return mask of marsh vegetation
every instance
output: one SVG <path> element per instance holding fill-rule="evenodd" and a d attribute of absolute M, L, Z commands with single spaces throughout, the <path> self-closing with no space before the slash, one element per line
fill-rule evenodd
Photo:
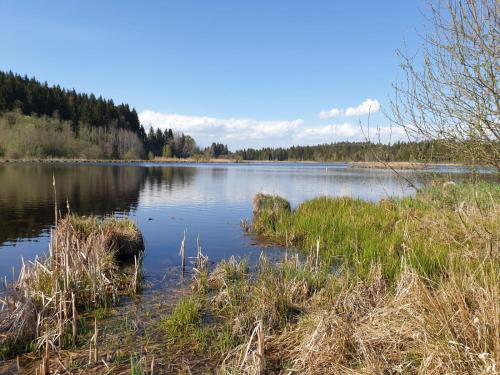
<path fill-rule="evenodd" d="M 108 308 L 116 304 L 122 295 L 133 295 L 139 290 L 141 278 L 140 259 L 143 248 L 143 238 L 136 225 L 127 219 L 80 217 L 69 214 L 59 220 L 52 234 L 48 254 L 29 262 L 24 262 L 17 279 L 10 283 L 4 282 L 5 289 L 1 299 L 2 309 L 0 313 L 0 358 L 5 359 L 26 352 L 40 355 L 43 359 L 38 370 L 42 373 L 49 373 L 48 363 L 53 351 L 77 347 L 83 344 L 82 337 L 90 330 L 85 314 Z M 120 259 L 133 256 L 133 266 L 126 270 L 120 265 Z M 93 349 L 97 358 L 97 347 L 94 339 Z M 93 328 L 97 331 L 97 324 Z"/>

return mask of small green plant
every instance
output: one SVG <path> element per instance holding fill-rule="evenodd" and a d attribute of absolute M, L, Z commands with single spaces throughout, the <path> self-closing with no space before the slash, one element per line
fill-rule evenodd
<path fill-rule="evenodd" d="M 130 357 L 130 374 L 133 375 L 142 375 L 146 374 L 146 373 L 143 368 L 141 360 L 134 355 Z"/>
<path fill-rule="evenodd" d="M 197 329 L 202 323 L 202 316 L 201 314 L 202 306 L 199 300 L 195 295 L 191 297 L 186 297 L 181 299 L 179 303 L 175 306 L 170 315 L 166 317 L 162 320 L 161 325 L 165 331 L 168 340 L 174 342 L 192 331 Z"/>

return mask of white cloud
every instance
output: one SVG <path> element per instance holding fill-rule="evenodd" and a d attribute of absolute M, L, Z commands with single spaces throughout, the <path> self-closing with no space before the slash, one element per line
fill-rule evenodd
<path fill-rule="evenodd" d="M 398 127 L 390 127 L 386 126 L 368 129 L 366 126 L 345 122 L 341 124 L 333 124 L 317 127 L 304 128 L 302 132 L 296 133 L 293 140 L 300 144 L 311 144 L 328 143 L 342 141 L 365 141 L 369 139 L 374 142 L 380 141 L 384 143 L 397 141 L 406 139 L 405 133 L 403 129 Z"/>
<path fill-rule="evenodd" d="M 347 122 L 342 124 L 335 124 L 305 129 L 299 136 L 301 138 L 327 137 L 329 136 L 344 137 L 348 138 L 353 137 L 360 135 L 361 131 L 360 127 Z"/>
<path fill-rule="evenodd" d="M 380 104 L 377 100 L 373 100 L 368 98 L 363 102 L 357 106 L 355 107 L 350 107 L 345 110 L 345 115 L 346 117 L 355 116 L 361 116 L 366 115 L 370 113 L 374 113 L 378 112 L 380 108 Z"/>
<path fill-rule="evenodd" d="M 337 108 L 331 108 L 333 109 L 320 111 L 319 116 L 322 119 L 327 119 L 337 117 L 341 115 L 342 112 L 343 111 Z"/>
<path fill-rule="evenodd" d="M 346 109 L 333 108 L 329 110 L 323 110 L 319 112 L 319 117 L 322 119 L 328 119 L 341 116 L 346 117 L 361 116 L 369 114 L 369 113 L 374 114 L 380 110 L 380 103 L 376 100 L 368 98 L 362 103 L 355 107 L 349 107 Z"/>
<path fill-rule="evenodd" d="M 344 141 L 364 141 L 365 137 L 360 126 L 347 122 L 322 126 L 307 126 L 302 119 L 263 121 L 246 118 L 219 118 L 203 116 L 191 116 L 175 114 L 167 114 L 146 110 L 139 114 L 140 121 L 147 128 L 151 127 L 163 129 L 170 128 L 193 136 L 199 145 L 206 146 L 214 142 L 221 142 L 227 144 L 233 150 L 241 148 L 254 147 L 273 147 L 297 145 L 306 145 Z M 404 133 L 383 126 L 380 130 L 380 139 L 384 141 L 403 139 Z M 371 130 L 371 134 L 375 135 L 375 130 Z"/>

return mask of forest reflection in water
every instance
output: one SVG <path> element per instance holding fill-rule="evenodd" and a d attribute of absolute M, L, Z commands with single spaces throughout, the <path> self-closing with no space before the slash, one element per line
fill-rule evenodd
<path fill-rule="evenodd" d="M 137 208 L 139 194 L 146 180 L 155 185 L 172 186 L 175 180 L 185 185 L 194 177 L 195 169 L 164 167 L 145 168 L 138 166 L 116 166 L 112 165 L 104 167 L 92 165 L 79 165 L 73 168 L 60 164 L 30 163 L 5 163 L 0 165 L 0 243 L 35 237 L 48 230 L 54 221 L 54 196 L 53 177 L 56 182 L 57 205 L 60 211 L 65 212 L 68 203 L 70 210 L 82 215 L 126 214 Z"/>

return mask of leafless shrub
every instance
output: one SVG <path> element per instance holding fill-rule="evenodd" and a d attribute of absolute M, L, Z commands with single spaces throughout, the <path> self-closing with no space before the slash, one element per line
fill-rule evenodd
<path fill-rule="evenodd" d="M 411 140 L 435 140 L 445 145 L 447 149 L 474 165 L 488 165 L 500 170 L 500 98 L 499 85 L 500 59 L 500 6 L 498 0 L 437 0 L 429 2 L 430 15 L 428 19 L 430 30 L 422 38 L 422 50 L 415 58 L 406 52 L 399 52 L 404 77 L 403 81 L 394 85 L 395 93 L 391 103 L 392 119 L 396 125 L 403 127 Z"/>

